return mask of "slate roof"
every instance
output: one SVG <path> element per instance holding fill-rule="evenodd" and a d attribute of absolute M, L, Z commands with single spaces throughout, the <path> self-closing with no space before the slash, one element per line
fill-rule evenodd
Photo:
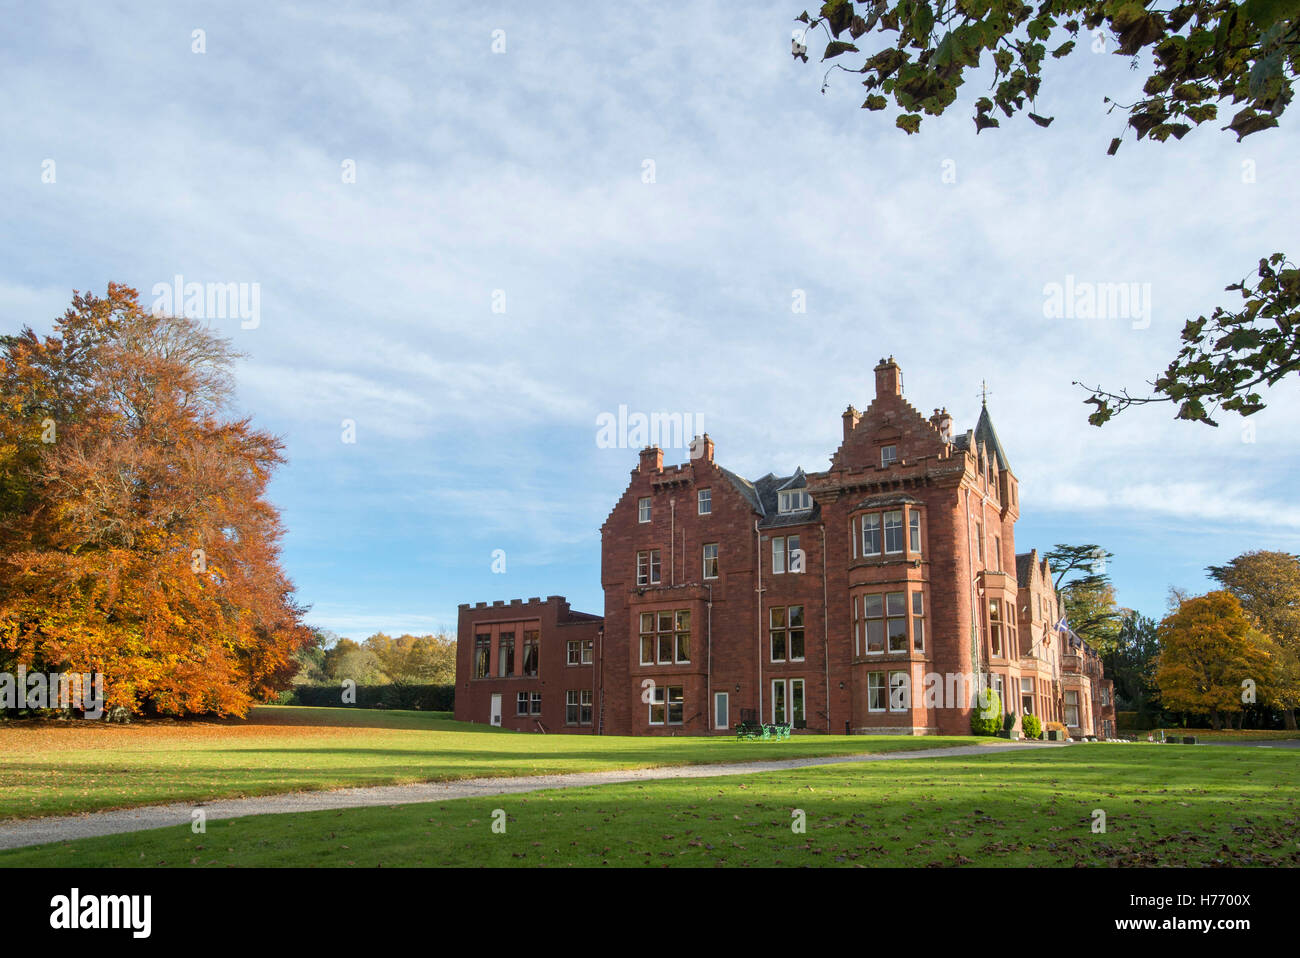
<path fill-rule="evenodd" d="M 1017 582 L 1019 587 L 1027 587 L 1031 584 L 1034 561 L 1034 552 L 1016 554 L 1016 564 Z"/>
<path fill-rule="evenodd" d="M 999 469 L 1005 471 L 1010 469 L 1008 459 L 995 430 L 988 412 L 987 406 L 983 406 L 974 434 L 975 442 L 984 444 L 986 449 L 990 450 L 995 457 Z"/>
<path fill-rule="evenodd" d="M 780 477 L 770 473 L 752 482 L 724 468 L 719 467 L 725 476 L 760 517 L 760 527 L 767 528 L 806 524 L 820 520 L 820 506 L 814 501 L 811 509 L 783 514 L 779 513 L 779 491 L 804 488 L 807 484 L 806 475 L 800 467 L 793 475 Z"/>

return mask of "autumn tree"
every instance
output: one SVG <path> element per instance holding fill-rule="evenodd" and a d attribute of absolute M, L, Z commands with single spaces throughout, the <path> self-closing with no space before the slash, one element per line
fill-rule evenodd
<path fill-rule="evenodd" d="M 1208 715 L 1215 730 L 1223 727 L 1225 716 L 1238 715 L 1249 700 L 1250 689 L 1266 685 L 1274 664 L 1270 661 L 1267 638 L 1255 628 L 1235 596 L 1226 591 L 1220 590 L 1186 600 L 1160 623 L 1158 634 L 1160 649 L 1156 662 L 1155 679 L 1165 706 L 1170 709 Z"/>
<path fill-rule="evenodd" d="M 1296 683 L 1287 679 L 1287 663 L 1300 657 L 1300 557 L 1285 552 L 1258 550 L 1242 554 L 1223 566 L 1209 566 L 1207 572 L 1238 599 L 1257 627 L 1271 637 L 1278 646 L 1283 671 L 1277 683 L 1277 691 L 1286 729 L 1296 729 L 1296 709 L 1300 704 L 1300 689 L 1292 688 Z"/>
<path fill-rule="evenodd" d="M 1042 82 L 1054 62 L 1074 53 L 1077 44 L 1126 56 L 1144 81 L 1142 95 L 1126 106 L 1104 98 L 1124 121 L 1106 151 L 1113 156 L 1126 136 L 1164 143 L 1180 141 L 1200 125 L 1220 121 L 1219 107 L 1230 103 L 1234 113 L 1221 128 L 1241 138 L 1276 126 L 1293 97 L 1293 85 L 1300 68 L 1300 0 L 1169 0 L 928 0 L 828 0 L 814 17 L 806 11 L 796 18 L 807 26 L 793 44 L 795 57 L 806 60 L 814 31 L 825 31 L 826 83 L 837 70 L 862 76 L 866 111 L 887 111 L 893 103 L 895 126 L 909 135 L 918 133 L 924 115 L 940 116 L 957 102 L 961 86 L 983 68 L 991 72 L 989 89 L 970 103 L 976 133 L 999 127 L 1002 120 L 1022 115 L 1041 128 L 1054 120 L 1035 107 Z M 1300 371 L 1300 270 L 1281 253 L 1262 255 L 1254 272 L 1225 287 L 1241 300 L 1235 309 L 1219 307 L 1184 324 L 1181 348 L 1164 372 L 1152 381 L 1150 395 L 1091 387 L 1089 422 L 1099 426 L 1129 406 L 1154 402 L 1174 404 L 1179 418 L 1215 425 L 1218 408 L 1249 415 L 1265 407 L 1263 391 Z"/>
<path fill-rule="evenodd" d="M 1113 554 L 1094 544 L 1075 545 L 1057 544 L 1046 556 L 1069 627 L 1102 655 L 1114 649 L 1121 627 L 1122 613 L 1117 604 L 1113 584 L 1106 569 Z"/>
<path fill-rule="evenodd" d="M 289 581 L 279 566 L 280 520 L 265 491 L 282 457 L 282 442 L 229 412 L 234 354 L 228 342 L 194 320 L 148 313 L 130 287 L 110 283 L 106 297 L 78 293 L 49 336 L 39 336 L 29 327 L 0 339 L 0 666 L 104 674 L 107 705 L 163 714 L 241 714 L 286 686 L 298 667 L 293 655 L 310 639 Z"/>

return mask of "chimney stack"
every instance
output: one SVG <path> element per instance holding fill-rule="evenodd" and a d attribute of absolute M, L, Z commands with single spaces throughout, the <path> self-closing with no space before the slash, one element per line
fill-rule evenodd
<path fill-rule="evenodd" d="M 876 398 L 893 397 L 900 397 L 902 393 L 902 381 L 901 370 L 892 355 L 887 359 L 882 359 L 875 368 L 876 382 Z"/>
<path fill-rule="evenodd" d="M 854 407 L 851 404 L 842 415 L 844 428 L 844 439 L 847 440 L 852 432 L 858 424 L 861 418 L 861 413 Z"/>
<path fill-rule="evenodd" d="M 952 442 L 952 427 L 953 421 L 952 417 L 945 408 L 941 409 L 935 409 L 934 414 L 929 420 L 931 424 L 939 433 L 941 438 L 946 442 Z"/>
<path fill-rule="evenodd" d="M 709 463 L 713 463 L 715 445 L 709 436 L 706 432 L 702 437 L 698 436 L 694 437 L 690 445 L 690 459 L 702 459 Z"/>
<path fill-rule="evenodd" d="M 640 472 L 661 473 L 663 469 L 663 450 L 657 446 L 647 446 L 640 453 L 640 463 L 639 468 Z"/>

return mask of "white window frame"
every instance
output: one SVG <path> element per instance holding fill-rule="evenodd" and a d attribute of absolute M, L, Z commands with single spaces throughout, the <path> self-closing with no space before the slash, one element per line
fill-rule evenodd
<path fill-rule="evenodd" d="M 886 605 L 884 595 L 880 593 L 870 593 L 862 595 L 863 643 L 863 655 L 884 655 L 887 648 L 888 642 Z M 881 642 L 879 649 L 872 649 L 870 643 L 870 626 L 871 622 L 880 622 Z M 879 600 L 880 616 L 872 616 L 868 614 L 868 602 L 873 599 Z"/>
<path fill-rule="evenodd" d="M 637 556 L 637 587 L 642 588 L 649 586 L 661 584 L 661 559 L 657 559 L 661 550 L 653 549 L 638 551 Z M 645 574 L 643 582 L 642 567 L 642 556 L 645 556 Z"/>
<path fill-rule="evenodd" d="M 895 685 L 894 680 L 896 676 L 901 677 L 903 684 L 899 687 L 907 689 L 910 694 L 910 674 L 905 670 L 889 670 L 887 681 L 887 701 L 889 712 L 911 712 L 910 703 L 895 707 L 894 700 Z"/>
<path fill-rule="evenodd" d="M 920 555 L 922 552 L 921 521 L 920 512 L 915 509 L 910 509 L 908 519 L 908 538 L 910 551 L 914 554 Z"/>
<path fill-rule="evenodd" d="M 897 445 L 895 444 L 881 446 L 881 467 L 884 468 L 898 462 Z"/>
<path fill-rule="evenodd" d="M 719 555 L 720 551 L 718 543 L 705 543 L 702 549 L 703 564 L 702 569 L 702 578 L 706 580 L 714 580 L 719 578 L 720 568 L 720 562 Z M 709 574 L 710 559 L 713 564 L 713 575 Z M 711 557 L 709 553 L 710 549 L 714 550 Z"/>
<path fill-rule="evenodd" d="M 779 695 L 782 713 L 788 713 L 788 704 L 786 700 L 786 679 L 776 679 L 771 681 L 770 707 L 772 724 L 788 724 L 784 714 L 779 720 L 777 715 L 778 699 Z"/>
<path fill-rule="evenodd" d="M 788 573 L 793 574 L 800 574 L 806 570 L 802 569 L 796 570 L 794 567 L 794 558 L 796 553 L 802 554 L 800 542 L 800 536 L 796 535 L 786 536 L 786 565 Z"/>
<path fill-rule="evenodd" d="M 638 522 L 642 524 L 651 522 L 652 518 L 652 501 L 651 497 L 640 497 L 638 500 Z"/>
<path fill-rule="evenodd" d="M 886 673 L 882 671 L 867 672 L 867 703 L 868 711 L 874 713 L 885 713 L 888 709 L 888 681 Z M 879 707 L 872 706 L 874 692 L 879 692 L 884 704 Z M 874 680 L 879 678 L 879 686 L 874 685 Z"/>
<path fill-rule="evenodd" d="M 785 536 L 774 536 L 771 541 L 772 549 L 772 574 L 784 574 L 786 570 Z"/>
<path fill-rule="evenodd" d="M 910 641 L 910 630 L 908 620 L 910 614 L 908 592 L 889 592 L 884 594 L 885 642 L 885 650 L 891 654 L 908 653 Z M 890 628 L 890 623 L 901 618 L 903 622 L 902 648 L 892 648 L 893 639 Z M 890 612 L 890 601 L 891 597 L 901 597 L 901 614 L 895 614 Z"/>
<path fill-rule="evenodd" d="M 517 693 L 516 700 L 516 717 L 526 716 L 529 715 L 529 693 L 522 691 Z"/>
<path fill-rule="evenodd" d="M 711 515 L 711 487 L 697 490 L 697 515 Z"/>
<path fill-rule="evenodd" d="M 652 726 L 662 726 L 667 724 L 667 708 L 666 687 L 656 684 L 650 691 L 650 700 L 648 704 L 648 724 Z M 662 709 L 662 717 L 660 721 L 654 721 L 655 707 Z"/>
<path fill-rule="evenodd" d="M 852 612 L 854 635 L 854 654 L 856 658 L 861 655 L 861 621 L 859 612 L 860 598 L 855 594 L 852 598 Z"/>
<path fill-rule="evenodd" d="M 811 496 L 806 489 L 797 489 L 778 492 L 778 513 L 783 514 L 806 511 L 812 508 Z"/>
<path fill-rule="evenodd" d="M 905 545 L 903 509 L 886 511 L 883 515 L 882 528 L 882 544 L 885 555 L 898 555 L 904 552 Z M 890 516 L 897 516 L 897 523 L 893 527 L 897 541 L 897 548 L 890 549 L 889 544 L 891 527 L 890 522 Z"/>
<path fill-rule="evenodd" d="M 862 555 L 865 559 L 882 555 L 883 545 L 883 535 L 881 515 L 877 513 L 868 513 L 861 516 Z M 868 531 L 875 531 L 876 547 L 875 552 L 868 549 Z"/>

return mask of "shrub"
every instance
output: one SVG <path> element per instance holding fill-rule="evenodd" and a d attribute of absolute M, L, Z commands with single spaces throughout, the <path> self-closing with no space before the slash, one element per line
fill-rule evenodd
<path fill-rule="evenodd" d="M 286 704 L 320 707 L 345 707 L 430 711 L 453 711 L 455 685 L 357 685 L 356 690 L 356 700 L 354 705 L 342 703 L 342 690 L 340 684 L 324 685 L 297 685 L 292 690 L 292 701 Z"/>
<path fill-rule="evenodd" d="M 1001 702 L 996 690 L 989 688 L 981 691 L 977 702 L 971 714 L 971 727 L 973 735 L 995 736 L 1002 727 L 1003 723 Z"/>
<path fill-rule="evenodd" d="M 1038 717 L 1032 714 L 1027 714 L 1022 717 L 1022 727 L 1025 737 L 1032 739 L 1038 739 L 1042 733 L 1042 724 Z"/>

